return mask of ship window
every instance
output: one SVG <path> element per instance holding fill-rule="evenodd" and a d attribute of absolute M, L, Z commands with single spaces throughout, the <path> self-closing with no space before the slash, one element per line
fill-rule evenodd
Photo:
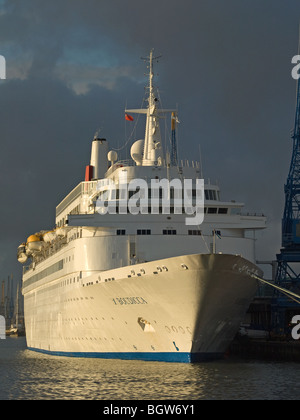
<path fill-rule="evenodd" d="M 188 233 L 190 235 L 201 235 L 201 230 L 189 230 Z"/>
<path fill-rule="evenodd" d="M 176 235 L 177 233 L 177 231 L 173 229 L 164 229 L 163 231 L 163 235 Z"/>
<path fill-rule="evenodd" d="M 205 199 L 207 200 L 211 200 L 215 201 L 218 200 L 218 192 L 215 190 L 205 190 Z"/>
<path fill-rule="evenodd" d="M 231 215 L 240 215 L 241 213 L 241 208 L 231 208 Z"/>
<path fill-rule="evenodd" d="M 218 214 L 227 214 L 228 212 L 228 208 L 219 208 L 218 210 Z"/>
<path fill-rule="evenodd" d="M 118 229 L 116 232 L 116 233 L 118 236 L 123 235 L 127 234 L 126 233 L 126 230 L 124 229 Z"/>
<path fill-rule="evenodd" d="M 207 210 L 208 214 L 216 214 L 217 212 L 217 208 L 208 208 L 208 212 Z"/>
<path fill-rule="evenodd" d="M 60 260 L 54 264 L 38 273 L 32 276 L 28 279 L 24 281 L 25 285 L 25 286 L 29 286 L 29 285 L 50 275 L 62 269 L 63 269 L 64 260 Z"/>
<path fill-rule="evenodd" d="M 151 235 L 151 230 L 149 229 L 138 229 L 137 231 L 137 235 Z"/>
<path fill-rule="evenodd" d="M 129 199 L 135 194 L 136 194 L 137 191 L 131 191 L 131 189 L 128 193 Z"/>

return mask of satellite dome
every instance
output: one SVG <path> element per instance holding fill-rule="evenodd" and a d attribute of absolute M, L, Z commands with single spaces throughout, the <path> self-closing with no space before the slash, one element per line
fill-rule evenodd
<path fill-rule="evenodd" d="M 111 151 L 109 151 L 107 156 L 108 160 L 108 161 L 112 162 L 116 162 L 118 158 L 117 152 L 113 150 Z"/>
<path fill-rule="evenodd" d="M 130 152 L 132 158 L 136 163 L 139 167 L 142 163 L 143 157 L 144 143 L 144 139 L 143 139 L 136 141 L 132 146 Z"/>

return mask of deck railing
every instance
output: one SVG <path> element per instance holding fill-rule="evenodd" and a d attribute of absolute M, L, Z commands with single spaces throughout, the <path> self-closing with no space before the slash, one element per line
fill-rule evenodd
<path fill-rule="evenodd" d="M 97 184 L 97 181 L 90 181 L 86 182 L 82 182 L 75 187 L 59 204 L 56 208 L 56 217 L 60 215 L 73 201 L 82 195 L 85 194 L 89 195 L 95 188 Z"/>

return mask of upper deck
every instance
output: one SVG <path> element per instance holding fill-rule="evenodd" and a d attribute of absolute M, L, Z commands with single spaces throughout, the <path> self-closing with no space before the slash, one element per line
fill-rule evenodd
<path fill-rule="evenodd" d="M 194 162 L 181 167 L 158 167 L 126 165 L 128 162 L 121 161 L 114 164 L 107 172 L 104 179 L 96 181 L 82 182 L 75 187 L 59 204 L 56 208 L 56 226 L 62 226 L 68 223 L 72 220 L 71 224 L 74 225 L 81 223 L 91 225 L 95 222 L 97 226 L 110 224 L 114 223 L 116 227 L 123 225 L 126 220 L 132 224 L 132 218 L 129 211 L 125 213 L 118 210 L 121 197 L 119 190 L 120 185 L 126 177 L 127 184 L 134 179 L 141 179 L 145 181 L 149 187 L 149 210 L 139 216 L 143 216 L 148 213 L 147 220 L 152 220 L 153 223 L 159 223 L 159 218 L 157 214 L 151 214 L 150 200 L 151 194 L 150 188 L 152 179 L 159 181 L 168 179 L 171 181 L 179 178 L 183 183 L 185 179 L 191 179 L 195 181 L 199 177 L 200 173 L 199 164 Z M 204 193 L 204 222 L 212 223 L 214 222 L 226 224 L 229 227 L 243 229 L 260 229 L 265 227 L 266 219 L 263 214 L 251 214 L 242 210 L 245 204 L 233 201 L 222 201 L 220 195 L 220 190 L 218 185 L 206 183 Z M 82 217 L 86 215 L 98 215 L 97 201 L 101 197 L 111 203 L 115 203 L 116 207 L 116 214 L 99 214 L 97 220 L 93 217 Z M 174 213 L 174 197 L 171 190 L 170 197 L 170 213 L 173 218 L 178 215 Z M 128 199 L 139 190 L 129 191 Z M 110 186 L 111 181 L 115 182 L 116 189 L 112 190 Z M 159 214 L 164 214 L 161 203 L 159 206 Z M 183 220 L 183 218 L 175 217 L 178 222 Z M 195 190 L 193 190 L 193 204 L 195 199 Z M 185 213 L 184 206 L 181 214 Z"/>

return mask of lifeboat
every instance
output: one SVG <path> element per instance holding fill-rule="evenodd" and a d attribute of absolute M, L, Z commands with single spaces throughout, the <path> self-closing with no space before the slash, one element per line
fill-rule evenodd
<path fill-rule="evenodd" d="M 44 244 L 43 240 L 42 239 L 42 235 L 41 235 L 37 233 L 37 234 L 32 235 L 27 238 L 27 246 L 29 250 L 30 251 L 35 253 L 40 252 L 42 251 Z"/>
<path fill-rule="evenodd" d="M 53 231 L 49 231 L 45 233 L 44 232 L 43 239 L 44 241 L 48 243 L 50 243 L 54 241 L 57 238 L 57 234 L 55 230 L 51 230 Z"/>
<path fill-rule="evenodd" d="M 18 247 L 17 252 L 17 258 L 19 262 L 23 264 L 27 261 L 28 257 L 26 253 L 26 245 L 27 244 L 23 243 Z"/>
<path fill-rule="evenodd" d="M 58 227 L 56 230 L 56 235 L 60 237 L 65 237 L 67 236 L 68 228 L 67 226 L 60 226 L 62 227 Z"/>

